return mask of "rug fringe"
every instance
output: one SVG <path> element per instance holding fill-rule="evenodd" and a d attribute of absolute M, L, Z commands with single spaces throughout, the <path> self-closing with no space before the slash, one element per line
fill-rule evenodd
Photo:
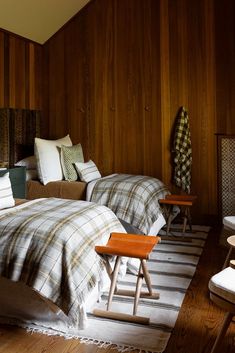
<path fill-rule="evenodd" d="M 97 340 L 89 338 L 83 338 L 85 337 L 81 338 L 80 339 L 81 343 L 90 344 L 94 344 L 101 348 L 108 349 L 106 348 L 114 349 L 121 353 L 129 352 L 133 352 L 134 351 L 140 353 L 159 353 L 153 351 L 145 350 L 132 346 L 128 346 L 116 344 L 112 342 L 107 341 Z"/>
<path fill-rule="evenodd" d="M 121 345 L 113 343 L 113 342 L 94 339 L 87 337 L 83 337 L 70 334 L 66 334 L 58 331 L 58 332 L 51 330 L 41 328 L 37 328 L 27 327 L 26 329 L 28 333 L 40 333 L 44 334 L 48 336 L 60 336 L 66 339 L 79 339 L 81 343 L 86 344 L 86 345 L 93 344 L 100 348 L 108 349 L 114 349 L 121 353 L 129 352 L 133 352 L 134 351 L 138 353 L 158 353 L 160 352 L 145 350 L 137 347 L 131 346 Z"/>

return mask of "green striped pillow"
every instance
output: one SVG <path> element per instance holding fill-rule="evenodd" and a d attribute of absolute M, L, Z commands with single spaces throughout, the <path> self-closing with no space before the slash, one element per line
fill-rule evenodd
<path fill-rule="evenodd" d="M 101 175 L 95 164 L 92 160 L 87 161 L 89 162 L 83 163 L 75 163 L 75 166 L 77 170 L 79 176 L 81 180 L 82 181 L 87 182 L 87 183 L 93 180 L 101 178 Z"/>

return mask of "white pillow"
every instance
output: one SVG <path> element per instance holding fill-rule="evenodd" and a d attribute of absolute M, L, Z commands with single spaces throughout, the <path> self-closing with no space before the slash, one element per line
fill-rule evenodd
<path fill-rule="evenodd" d="M 14 200 L 12 191 L 11 182 L 9 176 L 9 171 L 2 176 L 0 178 L 0 209 L 8 208 L 11 207 L 15 206 L 15 200 Z"/>
<path fill-rule="evenodd" d="M 35 156 L 30 156 L 28 157 L 27 157 L 21 160 L 16 163 L 15 162 L 15 166 L 22 166 L 27 168 L 25 169 L 36 169 L 37 167 L 37 161 Z"/>
<path fill-rule="evenodd" d="M 76 169 L 81 180 L 88 183 L 89 182 L 96 179 L 101 178 L 101 175 L 95 164 L 92 160 L 89 160 L 89 161 L 85 163 L 77 162 L 75 164 Z"/>
<path fill-rule="evenodd" d="M 62 180 L 63 178 L 63 174 L 60 159 L 60 151 L 61 145 L 72 146 L 72 142 L 68 134 L 63 138 L 56 140 L 47 140 L 39 138 L 35 138 L 35 154 L 37 161 L 37 167 L 40 181 L 45 185 L 49 182 L 53 181 Z"/>

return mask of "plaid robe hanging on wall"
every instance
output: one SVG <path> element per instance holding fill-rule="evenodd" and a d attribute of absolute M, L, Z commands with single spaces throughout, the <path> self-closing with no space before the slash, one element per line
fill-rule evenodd
<path fill-rule="evenodd" d="M 191 179 L 192 152 L 190 131 L 188 114 L 185 108 L 183 106 L 179 112 L 177 117 L 175 129 L 174 140 L 173 144 L 174 160 L 174 175 L 173 180 L 176 186 L 180 187 L 184 192 L 190 193 Z"/>

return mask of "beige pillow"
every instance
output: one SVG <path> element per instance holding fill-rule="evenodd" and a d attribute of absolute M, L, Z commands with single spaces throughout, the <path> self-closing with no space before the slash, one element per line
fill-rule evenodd
<path fill-rule="evenodd" d="M 61 180 L 63 179 L 63 175 L 60 158 L 60 150 L 62 145 L 68 146 L 72 146 L 72 142 L 68 134 L 63 138 L 56 140 L 48 140 L 39 138 L 35 138 L 35 142 L 34 146 L 35 150 L 35 154 L 37 161 L 37 166 L 39 178 L 41 182 L 45 185 L 49 182 L 54 181 Z"/>
<path fill-rule="evenodd" d="M 28 157 L 27 157 L 21 160 L 16 163 L 15 162 L 15 166 L 22 166 L 27 168 L 25 169 L 36 169 L 37 167 L 37 161 L 35 156 L 30 156 Z"/>
<path fill-rule="evenodd" d="M 75 163 L 75 166 L 81 180 L 82 181 L 87 182 L 87 183 L 93 180 L 101 178 L 101 175 L 97 167 L 93 161 L 91 160 L 87 161 L 89 162 L 83 163 L 78 163 L 80 162 Z"/>
<path fill-rule="evenodd" d="M 75 167 L 75 163 L 78 162 L 84 162 L 84 159 L 83 152 L 81 144 L 77 144 L 77 145 L 70 146 L 66 146 L 62 145 L 61 148 L 61 161 L 62 169 L 64 174 L 65 180 L 72 181 L 76 181 L 78 178 L 78 174 Z"/>

